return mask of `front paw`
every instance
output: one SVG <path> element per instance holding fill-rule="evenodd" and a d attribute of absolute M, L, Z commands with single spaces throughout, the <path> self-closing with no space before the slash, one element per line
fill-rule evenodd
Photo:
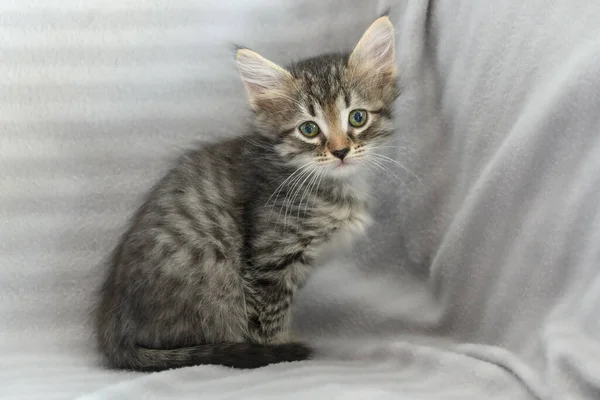
<path fill-rule="evenodd" d="M 288 330 L 284 330 L 286 331 L 282 331 L 273 337 L 269 340 L 269 343 L 276 344 L 280 344 L 296 342 L 302 342 L 302 340 L 295 335 L 290 331 Z"/>

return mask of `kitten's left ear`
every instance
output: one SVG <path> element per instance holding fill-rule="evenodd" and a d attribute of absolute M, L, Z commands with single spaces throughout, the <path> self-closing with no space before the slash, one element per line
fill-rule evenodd
<path fill-rule="evenodd" d="M 397 78 L 397 69 L 395 59 L 395 34 L 394 29 L 389 17 L 383 16 L 374 21 L 362 37 L 354 49 L 350 56 L 348 64 L 349 68 L 355 73 L 361 74 L 366 74 L 373 78 L 379 78 L 381 83 L 391 83 Z"/>
<path fill-rule="evenodd" d="M 236 54 L 236 61 L 241 78 L 248 95 L 251 106 L 255 109 L 260 108 L 262 103 L 286 97 L 293 80 L 292 75 L 285 69 L 249 49 L 239 49 Z"/>

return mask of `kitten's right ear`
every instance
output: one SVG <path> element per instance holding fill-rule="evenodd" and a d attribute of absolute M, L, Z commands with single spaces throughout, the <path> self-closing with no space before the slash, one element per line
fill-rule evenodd
<path fill-rule="evenodd" d="M 237 50 L 236 55 L 236 60 L 241 79 L 247 92 L 250 104 L 254 110 L 260 106 L 261 101 L 266 100 L 271 100 L 283 97 L 288 97 L 285 95 L 294 79 L 288 71 L 251 50 L 242 48 Z"/>
<path fill-rule="evenodd" d="M 352 52 L 350 56 L 348 64 L 353 73 L 362 77 L 367 80 L 374 80 L 379 83 L 390 84 L 396 79 L 397 73 L 395 61 L 395 35 L 393 26 L 388 16 L 382 16 L 372 23 L 372 24 L 364 34 Z"/>

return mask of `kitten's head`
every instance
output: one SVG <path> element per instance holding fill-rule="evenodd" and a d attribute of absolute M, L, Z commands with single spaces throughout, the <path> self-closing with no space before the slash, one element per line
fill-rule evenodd
<path fill-rule="evenodd" d="M 238 49 L 236 58 L 241 77 L 257 120 L 257 127 L 260 133 L 277 139 L 276 151 L 292 165 L 297 167 L 308 166 L 320 166 L 332 176 L 350 176 L 365 166 L 362 161 L 369 162 L 369 152 L 392 134 L 391 107 L 398 94 L 397 75 L 394 52 L 394 29 L 388 17 L 381 17 L 372 24 L 349 55 L 325 55 L 305 60 L 284 68 L 247 49 Z"/>

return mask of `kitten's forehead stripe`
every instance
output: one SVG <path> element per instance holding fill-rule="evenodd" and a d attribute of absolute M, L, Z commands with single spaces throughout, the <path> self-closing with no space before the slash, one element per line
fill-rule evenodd
<path fill-rule="evenodd" d="M 308 59 L 297 63 L 289 67 L 289 69 L 293 76 L 300 80 L 306 93 L 312 101 L 323 106 L 334 101 L 342 90 L 343 74 L 347 60 L 347 55 L 333 54 Z"/>
<path fill-rule="evenodd" d="M 338 132 L 340 130 L 339 117 L 340 111 L 335 103 L 330 103 L 325 105 L 324 110 L 324 118 L 325 118 L 331 134 Z"/>

